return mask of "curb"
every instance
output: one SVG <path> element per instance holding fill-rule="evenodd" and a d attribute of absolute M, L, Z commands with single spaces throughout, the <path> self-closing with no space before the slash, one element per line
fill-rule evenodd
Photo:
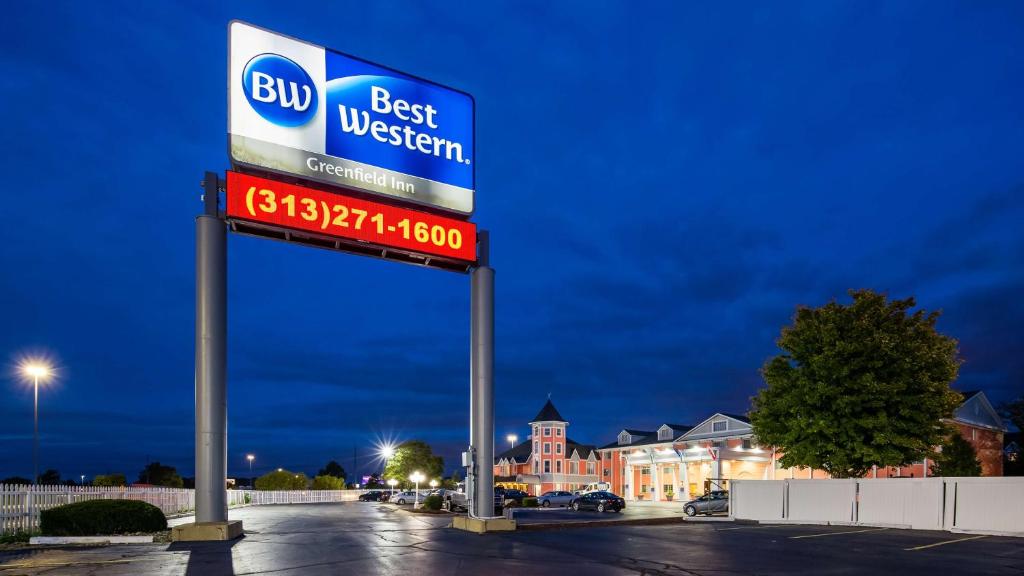
<path fill-rule="evenodd" d="M 520 524 L 516 527 L 518 531 L 526 531 L 557 530 L 571 528 L 587 528 L 602 527 L 625 526 L 641 526 L 670 525 L 683 524 L 687 522 L 683 517 L 665 517 L 658 518 L 627 520 L 594 520 L 569 522 L 536 523 L 524 524 Z"/>
<path fill-rule="evenodd" d="M 30 538 L 29 544 L 34 545 L 99 544 L 135 544 L 152 543 L 155 537 L 151 536 L 56 536 L 49 537 L 43 536 Z"/>

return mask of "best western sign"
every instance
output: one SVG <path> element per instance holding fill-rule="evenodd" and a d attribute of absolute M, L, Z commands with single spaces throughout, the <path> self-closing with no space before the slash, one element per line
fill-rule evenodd
<path fill-rule="evenodd" d="M 468 94 L 237 21 L 230 23 L 229 78 L 229 150 L 234 164 L 336 185 L 467 215 L 474 210 L 474 101 Z"/>

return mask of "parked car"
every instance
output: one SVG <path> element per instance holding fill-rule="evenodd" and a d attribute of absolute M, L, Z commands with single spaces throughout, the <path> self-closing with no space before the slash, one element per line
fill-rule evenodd
<path fill-rule="evenodd" d="M 591 509 L 601 512 L 609 510 L 619 512 L 625 508 L 625 500 L 622 498 L 610 492 L 604 491 L 595 491 L 582 494 L 573 498 L 570 506 L 575 511 Z"/>
<path fill-rule="evenodd" d="M 442 508 L 449 511 L 454 512 L 461 510 L 468 510 L 468 497 L 465 491 L 465 484 L 461 482 L 457 484 L 457 490 L 446 490 L 442 497 L 443 501 Z M 496 516 L 502 513 L 504 501 L 504 490 L 499 487 L 495 487 L 494 494 L 494 512 Z"/>
<path fill-rule="evenodd" d="M 725 490 L 713 491 L 705 495 L 684 503 L 683 508 L 685 514 L 692 517 L 698 514 L 704 514 L 708 515 L 716 513 L 727 513 L 729 509 L 729 492 Z"/>
<path fill-rule="evenodd" d="M 573 494 L 567 491 L 549 491 L 542 494 L 538 497 L 538 504 L 542 507 L 560 507 L 569 506 L 574 498 Z"/>
<path fill-rule="evenodd" d="M 417 499 L 416 492 L 412 491 L 402 491 L 394 494 L 388 501 L 391 503 L 396 503 L 400 505 L 413 504 Z M 422 496 L 418 499 L 422 500 Z"/>
<path fill-rule="evenodd" d="M 505 489 L 503 495 L 502 501 L 503 507 L 507 507 L 511 506 L 522 507 L 524 499 L 530 497 L 527 493 L 521 490 L 515 489 Z"/>
<path fill-rule="evenodd" d="M 366 502 L 374 502 L 387 501 L 390 496 L 390 492 L 386 491 L 370 491 L 359 495 L 358 500 Z"/>

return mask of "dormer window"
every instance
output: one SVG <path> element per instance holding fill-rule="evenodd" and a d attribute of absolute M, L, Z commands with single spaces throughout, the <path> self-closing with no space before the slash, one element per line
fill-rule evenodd
<path fill-rule="evenodd" d="M 631 440 L 631 436 L 627 432 L 623 431 L 618 437 L 618 444 L 621 445 L 629 444 Z"/>
<path fill-rule="evenodd" d="M 719 420 L 712 423 L 712 432 L 723 432 L 727 430 L 727 421 L 723 420 Z"/>
<path fill-rule="evenodd" d="M 673 435 L 673 429 L 665 426 L 658 430 L 658 440 L 671 440 Z"/>

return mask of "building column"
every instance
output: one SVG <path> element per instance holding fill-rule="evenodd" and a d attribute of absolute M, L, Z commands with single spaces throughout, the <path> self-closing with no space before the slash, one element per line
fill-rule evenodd
<path fill-rule="evenodd" d="M 629 486 L 624 497 L 628 500 L 635 500 L 634 494 L 635 494 L 634 476 L 633 471 L 633 467 L 627 459 L 627 463 L 625 467 L 626 474 L 626 478 L 624 478 L 624 486 Z"/>
<path fill-rule="evenodd" d="M 679 466 L 681 466 L 682 470 L 682 477 L 681 494 L 684 498 L 684 502 L 690 500 L 692 497 L 689 491 L 689 486 L 688 467 L 686 462 L 681 459 Z"/>

